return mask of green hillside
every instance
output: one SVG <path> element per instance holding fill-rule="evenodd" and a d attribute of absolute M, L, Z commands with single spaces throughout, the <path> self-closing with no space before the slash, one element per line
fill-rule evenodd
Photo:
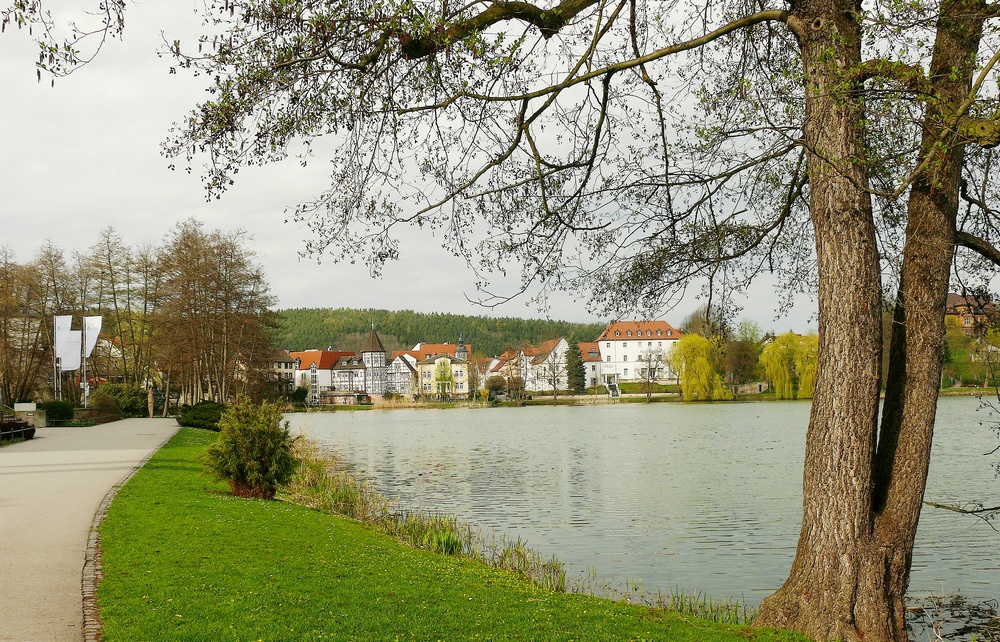
<path fill-rule="evenodd" d="M 283 349 L 296 350 L 332 347 L 338 349 L 359 351 L 373 323 L 387 350 L 407 349 L 419 342 L 437 343 L 456 342 L 461 335 L 477 354 L 496 355 L 507 349 L 533 344 L 561 336 L 573 341 L 594 341 L 605 328 L 605 324 L 588 324 L 536 319 L 498 318 L 432 313 L 428 314 L 409 311 L 298 308 L 278 311 L 279 326 L 275 333 L 275 343 Z"/>

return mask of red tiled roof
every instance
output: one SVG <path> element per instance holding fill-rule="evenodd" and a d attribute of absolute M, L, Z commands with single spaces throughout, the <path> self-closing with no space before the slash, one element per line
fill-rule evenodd
<path fill-rule="evenodd" d="M 583 362 L 591 362 L 602 361 L 598 342 L 579 342 L 578 344 Z"/>
<path fill-rule="evenodd" d="M 561 340 L 561 337 L 543 342 L 537 346 L 535 346 L 536 354 L 533 360 L 533 363 L 538 364 L 543 362 L 552 352 Z"/>
<path fill-rule="evenodd" d="M 490 371 L 491 372 L 499 372 L 509 363 L 515 360 L 517 358 L 509 353 L 511 352 L 509 350 L 499 357 L 498 356 L 498 361 Z"/>
<path fill-rule="evenodd" d="M 451 356 L 456 356 L 457 344 L 445 343 L 418 343 L 409 353 L 419 360 L 423 360 L 431 356 L 442 354 L 447 354 Z M 468 355 L 472 353 L 472 344 L 464 343 Z"/>
<path fill-rule="evenodd" d="M 317 369 L 327 370 L 332 369 L 338 360 L 344 357 L 350 357 L 354 356 L 354 352 L 340 351 L 311 350 L 288 353 L 294 359 L 300 359 L 299 370 L 309 370 L 315 361 Z"/>
<path fill-rule="evenodd" d="M 598 337 L 598 341 L 611 340 L 623 340 L 643 338 L 650 339 L 655 338 L 673 340 L 679 339 L 684 334 L 665 321 L 636 321 L 620 321 L 610 323 L 603 333 Z"/>

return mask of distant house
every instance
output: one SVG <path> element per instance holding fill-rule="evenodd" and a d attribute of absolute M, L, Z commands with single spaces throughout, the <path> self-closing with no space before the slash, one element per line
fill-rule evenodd
<path fill-rule="evenodd" d="M 983 334 L 989 321 L 995 317 L 996 312 L 993 304 L 989 297 L 976 295 L 949 293 L 946 301 L 945 322 L 947 327 L 959 327 L 966 336 L 978 335 Z"/>
<path fill-rule="evenodd" d="M 601 354 L 598 342 L 582 342 L 578 343 L 585 373 L 585 386 L 589 388 L 596 387 L 601 381 L 602 361 Z"/>
<path fill-rule="evenodd" d="M 272 357 L 268 373 L 268 380 L 274 387 L 275 391 L 281 394 L 286 394 L 294 391 L 296 376 L 296 360 L 289 352 L 282 350 L 277 350 Z"/>
<path fill-rule="evenodd" d="M 566 353 L 569 345 L 563 337 L 546 341 L 538 345 L 523 349 L 520 355 L 521 369 L 524 374 L 526 389 L 540 391 L 564 390 L 568 388 L 568 376 L 566 361 Z"/>
<path fill-rule="evenodd" d="M 386 392 L 401 395 L 418 395 L 417 379 L 418 377 L 415 365 L 417 361 L 409 352 L 393 352 L 393 357 L 386 368 Z"/>
<path fill-rule="evenodd" d="M 466 399 L 476 392 L 470 390 L 468 373 L 470 365 L 468 361 L 442 352 L 417 362 L 415 367 L 419 383 L 419 392 L 421 396 L 427 397 L 453 399 Z"/>
<path fill-rule="evenodd" d="M 366 374 L 366 365 L 362 357 L 354 354 L 348 356 L 344 356 L 337 360 L 333 367 L 333 389 L 340 392 L 365 392 Z"/>
<path fill-rule="evenodd" d="M 294 351 L 288 353 L 296 362 L 295 379 L 295 385 L 308 388 L 310 392 L 308 398 L 310 403 L 319 404 L 321 393 L 334 389 L 334 367 L 339 360 L 345 357 L 354 357 L 354 352 L 323 350 Z"/>
<path fill-rule="evenodd" d="M 516 350 L 507 350 L 493 360 L 490 367 L 489 376 L 500 376 L 508 381 L 515 377 L 521 377 L 520 353 Z"/>
<path fill-rule="evenodd" d="M 597 340 L 599 351 L 603 359 L 601 371 L 601 383 L 614 383 L 620 381 L 642 381 L 648 377 L 653 380 L 666 380 L 675 376 L 669 366 L 669 357 L 671 349 L 683 334 L 664 320 L 656 321 L 619 321 L 610 323 Z"/>

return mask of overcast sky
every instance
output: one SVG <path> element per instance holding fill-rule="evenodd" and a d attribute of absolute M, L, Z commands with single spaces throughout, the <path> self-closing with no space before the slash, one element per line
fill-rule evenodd
<path fill-rule="evenodd" d="M 46 77 L 38 84 L 33 64 L 37 50 L 27 33 L 10 30 L 0 36 L 0 121 L 3 127 L 0 160 L 0 244 L 13 248 L 19 260 L 27 261 L 47 238 L 66 250 L 85 250 L 96 242 L 99 230 L 112 225 L 127 244 L 158 243 L 177 222 L 194 216 L 210 229 L 247 230 L 281 307 L 337 307 L 398 309 L 493 316 L 542 317 L 536 305 L 519 299 L 489 311 L 466 300 L 477 298 L 475 279 L 462 262 L 440 248 L 440 241 L 424 232 L 403 240 L 401 261 L 388 265 L 381 279 L 372 280 L 364 267 L 298 258 L 309 230 L 285 221 L 285 209 L 320 192 L 328 178 L 320 161 L 302 169 L 295 161 L 241 172 L 236 185 L 219 201 L 207 202 L 198 176 L 168 170 L 169 161 L 160 155 L 160 145 L 172 123 L 181 118 L 204 94 L 205 81 L 185 73 L 169 74 L 170 59 L 157 57 L 162 33 L 193 42 L 200 24 L 190 0 L 129 5 L 123 41 L 110 41 L 94 63 L 51 85 Z M 745 304 L 744 314 L 767 330 L 804 332 L 815 327 L 813 302 L 802 299 L 791 313 L 775 321 L 776 294 L 763 282 Z M 547 317 L 581 322 L 606 321 L 589 313 L 585 303 L 564 295 L 551 298 Z M 662 316 L 676 326 L 701 303 L 692 293 L 675 309 Z"/>

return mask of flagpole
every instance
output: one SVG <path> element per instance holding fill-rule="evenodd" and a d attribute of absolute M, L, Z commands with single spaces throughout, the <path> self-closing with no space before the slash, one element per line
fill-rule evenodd
<path fill-rule="evenodd" d="M 82 376 L 82 385 L 84 392 L 84 408 L 87 409 L 88 407 L 89 385 L 87 380 L 86 367 L 87 326 L 85 319 L 82 324 L 83 326 L 83 331 L 81 344 Z"/>

